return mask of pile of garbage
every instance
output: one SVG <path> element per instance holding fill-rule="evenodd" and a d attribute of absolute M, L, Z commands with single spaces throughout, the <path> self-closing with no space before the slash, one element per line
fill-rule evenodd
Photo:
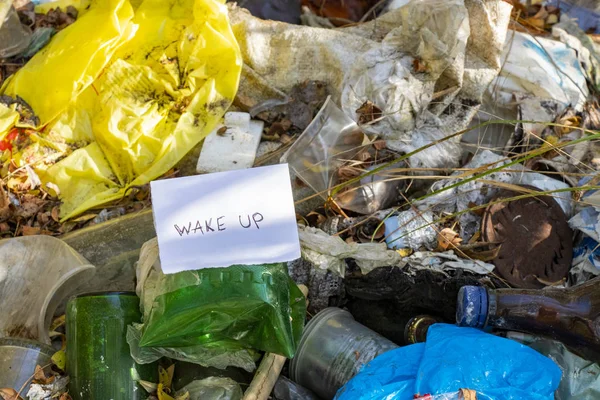
<path fill-rule="evenodd" d="M 239 1 L 209 0 L 0 0 L 0 351 L 0 400 L 175 400 L 546 399 L 597 399 L 600 389 L 600 8 L 586 1 L 452 0 Z"/>

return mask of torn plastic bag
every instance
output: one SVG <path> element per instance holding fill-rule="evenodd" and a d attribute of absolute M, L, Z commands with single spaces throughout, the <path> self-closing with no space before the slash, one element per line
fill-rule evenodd
<path fill-rule="evenodd" d="M 571 352 L 560 342 L 523 333 L 517 332 L 507 332 L 506 337 L 520 342 L 534 349 L 553 360 L 563 371 L 563 376 L 560 384 L 555 394 L 555 400 L 567 400 L 571 399 L 584 400 L 594 400 L 600 398 L 600 365 L 586 360 Z"/>
<path fill-rule="evenodd" d="M 148 319 L 144 321 L 144 327 L 140 347 L 176 347 L 201 345 L 234 349 L 252 348 L 292 358 L 303 327 L 305 311 L 305 303 L 303 295 L 287 274 L 287 264 L 235 266 L 181 272 L 176 274 L 162 275 L 156 285 L 158 289 Z"/>
<path fill-rule="evenodd" d="M 555 391 L 561 381 L 561 371 L 553 361 L 526 346 L 511 340 L 491 335 L 475 329 L 458 327 L 445 324 L 434 324 L 429 328 L 426 342 L 399 348 L 380 355 L 362 369 L 357 375 L 338 391 L 336 400 L 373 400 L 393 398 L 399 400 L 407 400 L 428 394 L 432 396 L 447 395 L 451 400 L 462 389 L 466 388 L 477 392 L 477 399 L 512 400 L 553 400 Z"/>
<path fill-rule="evenodd" d="M 206 367 L 212 367 L 220 369 L 224 369 L 230 366 L 241 368 L 249 372 L 255 371 L 256 366 L 256 361 L 259 357 L 258 353 L 254 351 L 246 349 L 239 349 L 225 348 L 217 343 L 214 347 L 204 345 L 192 346 L 170 347 L 140 347 L 139 343 L 142 336 L 143 324 L 134 324 L 128 326 L 126 338 L 129 345 L 132 358 L 139 364 L 150 364 L 164 357 L 196 364 Z"/>
<path fill-rule="evenodd" d="M 480 180 L 471 181 L 447 190 L 415 203 L 419 209 L 428 209 L 432 207 L 435 212 L 444 212 L 450 214 L 469 209 L 474 205 L 482 205 L 488 203 L 500 189 L 492 184 L 483 182 L 482 180 L 494 181 L 500 184 L 505 183 L 516 185 L 526 185 L 535 187 L 543 191 L 548 191 L 568 188 L 569 186 L 563 182 L 546 176 L 539 173 L 535 173 L 519 164 L 500 171 L 491 173 Z M 487 150 L 482 150 L 477 154 L 462 168 L 471 169 L 481 168 L 485 166 L 490 169 L 499 167 L 509 162 L 504 157 Z M 473 213 L 468 212 L 459 216 L 461 236 L 467 242 L 479 230 L 481 217 Z M 570 192 L 561 192 L 551 194 L 564 211 L 568 219 L 572 213 L 572 201 Z M 431 186 L 432 193 L 460 182 L 464 177 L 439 181 Z M 465 171 L 457 171 L 451 175 L 455 176 L 462 175 Z"/>
<path fill-rule="evenodd" d="M 218 346 L 211 347 L 203 345 L 193 346 L 184 346 L 175 348 L 163 347 L 140 347 L 139 342 L 142 335 L 143 324 L 134 324 L 128 327 L 127 336 L 127 341 L 130 346 L 130 352 L 135 361 L 140 364 L 149 364 L 165 357 L 197 364 L 207 367 L 212 367 L 224 369 L 230 366 L 240 367 L 251 373 L 256 367 L 255 362 L 258 357 L 256 352 L 246 349 L 231 349 Z M 159 289 L 157 284 L 162 274 L 160 270 L 157 239 L 153 238 L 144 243 L 141 247 L 136 268 L 137 285 L 136 292 L 140 299 L 140 304 L 143 314 L 143 320 L 147 320 L 151 311 L 153 301 Z"/>
<path fill-rule="evenodd" d="M 191 400 L 241 400 L 243 395 L 242 390 L 239 384 L 230 378 L 224 377 L 209 377 L 201 380 L 193 381 L 175 393 L 175 397 L 184 396 L 187 392 L 190 396 L 185 398 Z"/>
<path fill-rule="evenodd" d="M 528 142 L 532 144 L 541 144 L 540 136 L 547 125 L 543 122 L 553 122 L 558 115 L 569 106 L 581 111 L 589 95 L 587 80 L 599 84 L 599 76 L 598 72 L 599 58 L 595 53 L 591 39 L 578 29 L 577 25 L 561 17 L 561 23 L 553 26 L 553 38 L 545 38 L 511 30 L 507 36 L 503 47 L 502 62 L 503 68 L 488 88 L 483 98 L 482 108 L 471 124 L 475 126 L 487 121 L 500 119 L 534 121 L 538 123 L 522 122 L 523 132 L 528 135 Z M 502 149 L 514 133 L 514 127 L 507 124 L 492 124 L 469 132 L 463 136 L 463 140 L 473 145 L 473 152 L 482 147 Z M 518 151 L 526 150 L 519 147 Z"/>
<path fill-rule="evenodd" d="M 393 10 L 370 22 L 347 28 L 330 30 L 261 21 L 240 9 L 233 9 L 231 15 L 234 33 L 240 44 L 245 65 L 243 76 L 264 78 L 264 84 L 285 92 L 289 91 L 295 84 L 308 80 L 326 81 L 331 89 L 333 101 L 342 104 L 345 114 L 358 121 L 356 110 L 367 100 L 372 100 L 378 108 L 389 110 L 382 120 L 369 125 L 367 129 L 381 133 L 394 150 L 409 151 L 465 128 L 477 110 L 482 94 L 501 68 L 500 55 L 505 38 L 511 7 L 505 2 L 495 0 L 453 1 L 426 0 L 410 2 L 397 10 Z M 411 157 L 411 166 L 446 166 L 458 163 L 460 150 L 457 138 Z M 387 127 L 386 118 L 391 118 L 395 126 L 400 126 L 405 130 L 383 130 L 376 127 Z M 357 96 L 352 95 L 353 86 L 361 82 Z M 379 105 L 373 99 L 388 102 Z"/>
<path fill-rule="evenodd" d="M 239 49 L 230 29 L 224 0 L 146 0 L 134 11 L 128 0 L 94 0 L 76 22 L 60 32 L 19 71 L 5 83 L 1 93 L 12 97 L 20 96 L 31 106 L 40 120 L 40 126 L 34 131 L 17 129 L 18 137 L 8 143 L 13 148 L 12 157 L 17 166 L 32 165 L 44 183 L 51 182 L 58 185 L 62 202 L 61 217 L 69 218 L 91 208 L 123 197 L 129 187 L 145 184 L 165 173 L 212 130 L 231 103 L 237 90 L 241 66 Z M 5 139 L 10 129 L 0 133 L 0 139 Z"/>
<path fill-rule="evenodd" d="M 548 0 L 548 5 L 556 6 L 560 8 L 561 16 L 567 16 L 577 21 L 578 25 L 583 31 L 592 33 L 600 33 L 600 8 L 595 0 L 584 1 L 556 0 Z"/>
<path fill-rule="evenodd" d="M 21 23 L 12 1 L 0 1 L 0 44 L 0 58 L 5 59 L 19 54 L 27 48 L 31 40 L 31 31 Z"/>
<path fill-rule="evenodd" d="M 502 69 L 489 88 L 491 95 L 491 101 L 509 108 L 513 108 L 515 93 L 523 93 L 540 100 L 553 100 L 562 104 L 563 108 L 572 104 L 576 109 L 581 109 L 589 94 L 586 82 L 586 74 L 579 61 L 577 52 L 562 42 L 515 31 L 511 31 L 506 38 L 502 59 L 504 63 Z"/>
<path fill-rule="evenodd" d="M 418 128 L 428 116 L 426 112 L 437 86 L 438 91 L 452 88 L 452 94 L 458 92 L 462 78 L 458 76 L 459 72 L 448 67 L 463 68 L 466 46 L 470 33 L 469 16 L 463 0 L 431 0 L 426 2 L 412 2 L 400 8 L 400 26 L 387 34 L 380 45 L 364 53 L 354 63 L 345 76 L 341 98 L 342 108 L 347 115 L 355 117 L 358 109 L 367 101 L 371 101 L 383 111 L 384 118 L 381 122 L 365 125 L 362 129 L 381 135 L 384 139 L 398 140 L 398 132 L 408 132 Z M 441 88 L 439 80 L 444 81 L 445 87 Z M 446 71 L 446 77 L 440 78 Z"/>
<path fill-rule="evenodd" d="M 304 324 L 306 305 L 304 296 L 288 275 L 286 263 L 275 264 L 210 268 L 165 275 L 160 271 L 156 239 L 144 244 L 138 265 L 138 286 L 144 318 L 144 324 L 139 344 L 141 351 L 148 349 L 154 350 L 166 348 L 172 353 L 181 348 L 193 355 L 195 359 L 177 358 L 207 366 L 215 366 L 210 359 L 229 353 L 254 349 L 283 355 L 292 358 Z M 235 366 L 247 367 L 243 362 Z M 218 368 L 225 368 L 221 362 Z"/>
<path fill-rule="evenodd" d="M 301 247 L 302 258 L 312 263 L 316 268 L 327 269 L 344 277 L 346 269 L 346 258 L 352 258 L 361 270 L 364 275 L 379 267 L 392 266 L 402 268 L 408 265 L 408 270 L 423 269 L 442 271 L 446 269 L 463 269 L 479 274 L 487 274 L 494 269 L 493 265 L 477 260 L 461 259 L 451 251 L 443 252 L 416 252 L 407 257 L 403 257 L 399 252 L 388 249 L 386 243 L 347 243 L 338 236 L 331 236 L 318 228 L 299 226 L 299 235 Z"/>
<path fill-rule="evenodd" d="M 18 337 L 37 340 L 46 343 L 50 343 L 48 330 L 53 319 L 55 311 L 62 301 L 74 294 L 94 276 L 95 267 L 63 241 L 49 236 L 39 235 L 0 240 L 0 308 L 4 316 L 0 320 L 0 337 Z"/>
<path fill-rule="evenodd" d="M 287 378 L 281 375 L 277 380 L 273 389 L 273 393 L 272 394 L 275 400 L 319 400 L 316 395 L 307 389 L 301 386 Z"/>
<path fill-rule="evenodd" d="M 587 190 L 582 196 L 580 200 L 585 204 L 591 204 L 583 208 L 569 220 L 569 225 L 573 230 L 581 232 L 574 242 L 572 267 L 570 271 L 571 280 L 571 284 L 575 285 L 586 281 L 592 277 L 600 275 L 600 193 L 596 190 Z M 584 187 L 597 177 L 590 175 L 581 179 L 578 183 L 578 187 Z"/>

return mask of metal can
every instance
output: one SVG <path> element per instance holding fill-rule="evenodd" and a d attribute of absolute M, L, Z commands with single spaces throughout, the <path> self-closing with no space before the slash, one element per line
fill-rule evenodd
<path fill-rule="evenodd" d="M 397 348 L 397 345 L 366 327 L 355 321 L 350 313 L 339 308 L 331 307 L 319 312 L 307 325 L 303 333 L 297 352 L 290 365 L 290 377 L 297 383 L 311 390 L 325 400 L 333 399 L 337 391 L 356 374 L 366 364 L 382 353 Z"/>

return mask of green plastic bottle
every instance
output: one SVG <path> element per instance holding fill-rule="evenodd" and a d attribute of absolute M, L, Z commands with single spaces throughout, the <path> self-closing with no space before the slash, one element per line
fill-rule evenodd
<path fill-rule="evenodd" d="M 70 378 L 69 393 L 74 400 L 141 400 L 147 398 L 147 392 L 136 382 L 141 379 L 157 383 L 157 368 L 156 364 L 139 365 L 132 359 L 126 337 L 127 325 L 140 322 L 139 298 L 132 292 L 106 292 L 85 294 L 73 298 L 68 302 L 66 314 L 67 358 L 66 370 Z"/>

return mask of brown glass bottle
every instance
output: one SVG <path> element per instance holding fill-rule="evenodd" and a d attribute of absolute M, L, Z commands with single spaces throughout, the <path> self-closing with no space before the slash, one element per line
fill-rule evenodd
<path fill-rule="evenodd" d="M 502 289 L 494 290 L 473 286 L 465 286 L 459 291 L 457 311 L 457 325 L 480 328 L 491 327 L 499 329 L 526 332 L 549 337 L 560 341 L 585 358 L 595 361 L 600 361 L 600 277 L 581 285 L 565 289 Z"/>
<path fill-rule="evenodd" d="M 427 333 L 430 326 L 441 321 L 439 318 L 427 315 L 418 315 L 418 316 L 411 318 L 408 322 L 405 327 L 404 334 L 404 339 L 407 344 L 421 343 L 426 341 Z"/>

